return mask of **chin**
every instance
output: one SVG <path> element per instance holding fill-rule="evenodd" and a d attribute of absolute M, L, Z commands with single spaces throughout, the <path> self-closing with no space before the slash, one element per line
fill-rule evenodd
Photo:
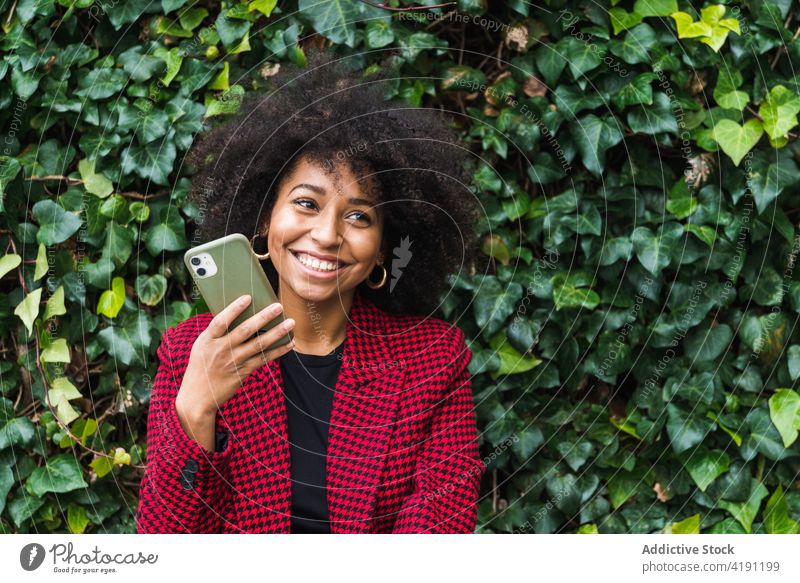
<path fill-rule="evenodd" d="M 352 290 L 348 289 L 344 289 L 337 285 L 335 281 L 333 283 L 322 285 L 311 282 L 311 283 L 303 281 L 296 285 L 290 286 L 297 296 L 308 302 L 317 302 L 322 303 L 332 299 L 345 295 Z"/>

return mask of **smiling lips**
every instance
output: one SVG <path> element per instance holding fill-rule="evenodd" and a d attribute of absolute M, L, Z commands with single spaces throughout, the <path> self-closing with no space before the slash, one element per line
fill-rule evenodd
<path fill-rule="evenodd" d="M 326 260 L 322 260 L 307 253 L 298 251 L 290 251 L 298 260 L 302 265 L 312 270 L 322 273 L 334 273 L 347 265 L 346 263 L 336 260 L 330 261 Z"/>

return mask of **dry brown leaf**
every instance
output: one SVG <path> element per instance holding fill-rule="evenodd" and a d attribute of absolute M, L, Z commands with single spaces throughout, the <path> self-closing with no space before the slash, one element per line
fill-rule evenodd
<path fill-rule="evenodd" d="M 508 30 L 505 37 L 506 46 L 518 52 L 523 53 L 527 51 L 528 46 L 529 32 L 526 26 L 521 24 L 517 24 L 507 29 Z"/>
<path fill-rule="evenodd" d="M 529 76 L 523 84 L 523 91 L 528 97 L 543 96 L 547 93 L 547 86 L 541 80 L 534 76 Z"/>
<path fill-rule="evenodd" d="M 262 78 L 266 79 L 275 75 L 279 72 L 280 68 L 280 63 L 268 63 L 260 68 L 259 72 Z"/>
<path fill-rule="evenodd" d="M 656 482 L 653 489 L 656 493 L 657 497 L 660 502 L 667 502 L 670 497 L 668 493 L 668 489 L 664 489 L 660 483 L 661 482 Z"/>

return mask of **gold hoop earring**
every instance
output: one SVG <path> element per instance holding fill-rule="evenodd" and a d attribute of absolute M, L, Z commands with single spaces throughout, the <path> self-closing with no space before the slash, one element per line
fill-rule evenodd
<path fill-rule="evenodd" d="M 376 284 L 370 281 L 369 275 L 366 280 L 366 284 L 372 289 L 378 289 L 384 286 L 388 276 L 388 272 L 385 266 L 378 264 L 379 267 L 383 270 L 383 274 L 380 282 Z"/>
<path fill-rule="evenodd" d="M 250 240 L 253 251 L 255 257 L 261 261 L 267 260 L 269 257 L 269 251 L 265 254 L 258 254 L 255 250 L 255 239 L 260 235 L 256 234 Z M 266 239 L 266 234 L 262 237 Z"/>

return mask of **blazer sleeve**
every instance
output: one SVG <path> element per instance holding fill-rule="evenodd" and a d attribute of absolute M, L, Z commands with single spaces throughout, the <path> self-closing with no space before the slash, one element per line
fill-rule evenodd
<path fill-rule="evenodd" d="M 190 348 L 171 338 L 169 329 L 164 334 L 157 352 L 160 362 L 152 390 L 147 425 L 147 456 L 146 469 L 140 486 L 139 503 L 136 520 L 138 533 L 216 533 L 221 531 L 223 510 L 231 503 L 232 492 L 228 480 L 228 469 L 235 447 L 234 440 L 228 440 L 225 432 L 216 431 L 216 448 L 225 447 L 220 451 L 210 452 L 185 433 L 176 412 L 175 401 L 187 362 Z"/>
<path fill-rule="evenodd" d="M 485 467 L 479 453 L 477 426 L 469 372 L 467 366 L 471 358 L 471 353 L 465 344 L 463 331 L 456 328 L 455 353 L 452 370 L 445 392 L 437 404 L 433 413 L 430 433 L 423 443 L 414 473 L 412 493 L 405 499 L 398 513 L 392 533 L 474 533 L 477 517 L 477 504 L 481 480 Z"/>

